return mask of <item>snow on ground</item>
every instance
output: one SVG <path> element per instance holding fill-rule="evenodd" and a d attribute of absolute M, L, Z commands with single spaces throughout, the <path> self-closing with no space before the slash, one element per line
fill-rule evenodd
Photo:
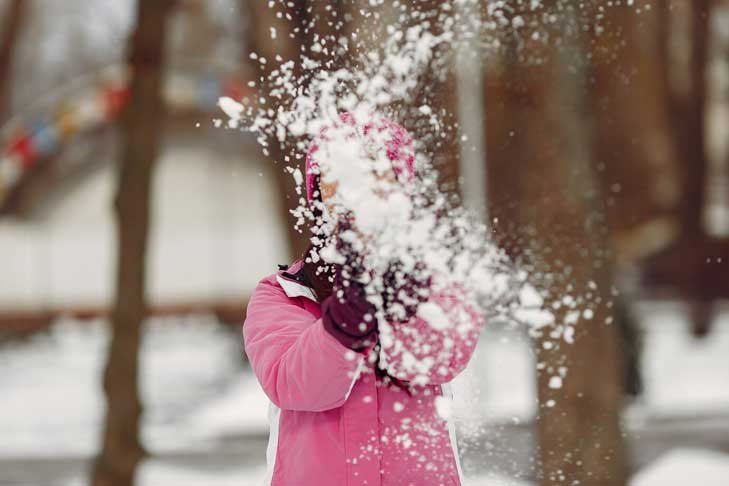
<path fill-rule="evenodd" d="M 536 414 L 537 404 L 534 385 L 536 378 L 533 355 L 529 341 L 525 336 L 514 331 L 487 329 L 483 334 L 472 359 L 467 368 L 455 381 L 453 386 L 455 401 L 454 416 L 459 424 L 467 427 L 469 423 L 490 422 L 504 422 L 516 419 L 524 421 L 529 420 Z"/>
<path fill-rule="evenodd" d="M 703 486 L 729 486 L 729 455 L 715 451 L 695 449 L 675 449 L 659 459 L 655 463 L 636 474 L 630 482 L 630 486 L 684 486 L 692 484 Z"/>
<path fill-rule="evenodd" d="M 473 477 L 466 477 L 463 486 L 530 486 L 533 484 L 518 480 L 498 476 L 496 475 L 490 474 L 488 475 Z"/>
<path fill-rule="evenodd" d="M 101 384 L 107 340 L 106 328 L 100 322 L 84 323 L 62 321 L 52 327 L 48 333 L 35 335 L 24 343 L 0 347 L 0 393 L 4 399 L 0 401 L 0 457 L 83 456 L 96 452 L 103 407 Z M 146 334 L 141 356 L 142 364 L 141 384 L 143 399 L 147 406 L 144 418 L 144 441 L 154 450 L 164 450 L 191 445 L 192 431 L 177 427 L 179 419 L 213 398 L 220 395 L 234 375 L 241 373 L 241 347 L 238 334 L 213 322 L 208 316 L 157 320 Z"/>
<path fill-rule="evenodd" d="M 680 305 L 661 305 L 652 304 L 638 306 L 638 315 L 645 323 L 644 347 L 647 351 L 643 359 L 645 383 L 644 405 L 654 416 L 666 416 L 724 413 L 729 409 L 729 312 L 723 312 L 717 320 L 710 335 L 703 339 L 694 339 L 689 336 L 689 327 L 682 317 L 684 310 Z"/>
<path fill-rule="evenodd" d="M 645 386 L 645 396 L 636 404 L 642 417 L 724 412 L 729 408 L 729 360 L 729 313 L 722 314 L 709 338 L 704 340 L 693 339 L 675 306 L 655 305 L 641 305 L 640 316 L 644 321 L 646 353 L 643 359 Z M 464 432 L 481 423 L 525 422 L 533 419 L 537 410 L 534 361 L 529 341 L 518 332 L 499 329 L 487 329 L 468 368 L 455 382 L 454 390 L 456 397 L 454 416 Z M 193 415 L 187 423 L 199 430 L 236 431 L 241 433 L 266 431 L 265 420 L 268 401 L 257 383 L 249 376 L 241 375 L 225 394 Z"/>
<path fill-rule="evenodd" d="M 95 426 L 100 420 L 99 370 L 101 356 L 105 342 L 101 328 L 94 324 L 83 326 L 59 323 L 46 335 L 35 336 L 27 343 L 0 348 L 0 388 L 3 398 L 0 402 L 0 456 L 21 457 L 67 453 L 72 455 L 92 453 L 96 445 Z"/>
<path fill-rule="evenodd" d="M 135 479 L 135 485 L 141 486 L 262 486 L 265 473 L 265 466 L 239 467 L 224 470 L 204 471 L 195 468 L 182 466 L 171 461 L 153 459 L 145 462 L 138 468 Z M 65 482 L 63 486 L 87 486 L 87 480 L 83 477 L 78 477 Z"/>
<path fill-rule="evenodd" d="M 458 380 L 453 389 L 459 398 L 454 408 L 455 416 L 462 427 L 468 429 L 485 421 L 508 422 L 516 417 L 520 420 L 530 420 L 537 408 L 532 386 L 534 375 L 531 354 L 528 344 L 520 334 L 498 331 L 491 331 L 484 334 L 474 358 L 466 371 Z M 205 436 L 267 433 L 267 409 L 269 401 L 253 376 L 240 374 L 227 389 L 225 394 L 203 406 L 185 420 L 185 425 Z M 507 374 L 502 370 L 511 370 Z"/>
<path fill-rule="evenodd" d="M 183 486 L 210 486 L 214 478 L 214 486 L 262 486 L 265 474 L 265 465 L 250 467 L 241 467 L 230 470 L 217 471 L 213 473 L 209 471 L 205 472 L 168 463 L 160 460 L 146 462 L 137 472 L 136 481 L 137 486 L 166 486 L 170 485 Z"/>
<path fill-rule="evenodd" d="M 198 438 L 265 432 L 268 400 L 251 374 L 240 369 L 240 335 L 217 326 L 207 318 L 199 316 L 185 319 L 172 319 L 152 325 L 146 337 L 143 353 L 143 393 L 148 406 L 145 418 L 145 437 L 162 448 Z M 0 405 L 0 454 L 50 454 L 61 450 L 68 454 L 87 454 L 95 448 L 94 426 L 99 423 L 102 405 L 99 385 L 106 338 L 100 323 L 78 323 L 63 321 L 54 326 L 50 333 L 36 336 L 17 346 L 0 348 L 0 362 L 4 371 L 0 376 L 0 388 L 5 398 Z M 653 415 L 725 411 L 729 406 L 729 361 L 729 314 L 724 314 L 707 340 L 691 339 L 675 308 L 645 305 L 641 311 L 647 321 L 645 340 L 648 351 L 644 359 L 646 390 L 642 405 Z M 460 422 L 531 420 L 536 409 L 533 360 L 528 341 L 515 331 L 487 330 L 467 371 L 456 382 L 456 416 Z M 39 443 L 38 436 L 50 437 Z"/>
<path fill-rule="evenodd" d="M 137 474 L 137 486 L 167 486 L 171 485 L 180 486 L 223 486 L 262 486 L 266 468 L 259 466 L 248 468 L 243 467 L 234 470 L 203 474 L 198 471 L 174 465 L 167 464 L 162 461 L 154 461 L 144 465 Z M 465 478 L 464 486 L 529 486 L 531 484 L 494 475 L 488 475 L 469 478 Z M 83 486 L 82 482 L 67 485 L 70 486 Z"/>
<path fill-rule="evenodd" d="M 208 316 L 196 316 L 156 320 L 148 327 L 142 352 L 142 390 L 146 408 L 143 427 L 144 443 L 155 453 L 166 454 L 226 447 L 226 439 L 265 435 L 268 401 L 250 371 L 242 365 L 240 332 L 217 324 Z M 55 324 L 49 331 L 0 349 L 0 458 L 65 457 L 85 457 L 96 451 L 103 408 L 101 378 L 107 336 L 102 322 L 82 323 L 66 320 Z M 644 321 L 647 350 L 644 360 L 646 395 L 639 403 L 642 417 L 664 417 L 723 412 L 729 409 L 729 313 L 724 313 L 707 340 L 692 339 L 675 306 L 642 305 L 639 314 Z M 457 401 L 454 411 L 462 434 L 468 434 L 473 425 L 485 422 L 500 423 L 531 420 L 535 410 L 533 358 L 528 341 L 519 332 L 493 328 L 486 331 L 472 363 L 455 385 Z M 198 484 L 247 486 L 262 471 L 265 454 L 262 447 L 259 455 L 254 454 L 225 470 L 195 471 L 157 459 L 140 470 L 141 484 Z M 699 478 L 723 478 L 729 484 L 724 468 L 729 458 L 718 453 L 680 450 L 665 456 L 637 476 L 632 486 L 673 486 L 660 481 L 662 471 L 685 471 Z M 489 482 L 482 476 L 466 484 L 524 485 L 520 483 Z M 680 472 L 668 472 L 670 477 L 680 477 Z"/>
<path fill-rule="evenodd" d="M 636 474 L 630 481 L 630 486 L 685 486 L 689 484 L 699 484 L 703 486 L 726 486 L 729 482 L 729 455 L 709 450 L 693 449 L 675 449 L 662 457 L 653 464 Z M 243 464 L 226 470 L 205 471 L 180 465 L 170 461 L 156 459 L 145 462 L 137 473 L 137 486 L 167 486 L 171 484 L 178 486 L 261 486 L 265 473 L 265 466 L 261 464 L 252 466 Z M 465 478 L 464 486 L 531 486 L 531 483 L 490 474 Z M 65 486 L 85 486 L 84 479 L 76 478 Z"/>
<path fill-rule="evenodd" d="M 239 434 L 268 434 L 268 428 L 267 416 L 269 401 L 253 374 L 246 374 L 236 378 L 227 389 L 225 395 L 204 405 L 198 410 L 185 420 L 185 425 L 191 428 L 199 437 L 216 437 Z"/>
<path fill-rule="evenodd" d="M 137 486 L 262 486 L 265 473 L 265 466 L 241 466 L 229 469 L 203 472 L 199 470 L 179 465 L 171 461 L 157 460 L 151 460 L 144 463 L 137 472 L 136 481 Z M 531 486 L 531 484 L 494 475 L 487 475 L 469 478 L 465 478 L 464 486 Z M 81 478 L 76 478 L 68 482 L 63 486 L 86 486 L 85 480 Z"/>

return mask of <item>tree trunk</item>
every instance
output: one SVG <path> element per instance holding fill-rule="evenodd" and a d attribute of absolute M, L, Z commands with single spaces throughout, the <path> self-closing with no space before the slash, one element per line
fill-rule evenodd
<path fill-rule="evenodd" d="M 545 306 L 550 309 L 558 302 L 561 307 L 555 311 L 556 324 L 536 341 L 539 407 L 537 419 L 538 452 L 540 485 L 621 486 L 627 479 L 626 459 L 619 423 L 623 391 L 623 375 L 618 348 L 618 330 L 612 323 L 612 301 L 606 227 L 601 190 L 592 164 L 590 120 L 586 111 L 584 63 L 578 45 L 528 44 L 522 48 L 541 59 L 539 63 L 520 62 L 515 41 L 512 50 L 503 57 L 501 65 L 491 62 L 485 85 L 490 206 L 491 213 L 500 219 L 494 229 L 500 242 L 510 247 L 510 253 L 529 269 L 536 285 L 546 291 Z M 567 324 L 572 313 L 590 312 L 576 324 L 573 344 L 552 332 Z M 567 295 L 576 300 L 573 309 L 562 301 Z"/>
<path fill-rule="evenodd" d="M 136 466 L 144 454 L 139 435 L 141 408 L 138 386 L 138 360 L 142 324 L 146 309 L 145 294 L 146 255 L 150 212 L 150 191 L 153 168 L 158 155 L 164 119 L 164 107 L 161 90 L 162 86 L 165 37 L 165 23 L 173 0 L 148 1 L 138 0 L 136 28 L 132 36 L 128 58 L 133 71 L 130 87 L 132 100 L 121 117 L 122 152 L 115 206 L 117 218 L 118 250 L 116 296 L 111 318 L 112 332 L 104 379 L 107 409 L 102 449 L 94 465 L 93 486 L 129 486 L 133 484 Z"/>
<path fill-rule="evenodd" d="M 675 207 L 678 188 L 678 158 L 673 146 L 669 112 L 665 97 L 657 86 L 663 85 L 665 72 L 660 62 L 659 47 L 656 37 L 660 20 L 653 10 L 636 15 L 635 7 L 624 3 L 606 9 L 602 18 L 603 32 L 585 36 L 585 45 L 592 54 L 589 65 L 590 110 L 595 124 L 595 162 L 606 198 L 608 219 L 611 235 L 619 242 L 621 234 L 626 236 L 638 226 L 668 214 Z M 635 249 L 616 247 L 623 259 L 636 256 Z"/>
<path fill-rule="evenodd" d="M 705 134 L 707 93 L 706 73 L 711 0 L 699 0 L 692 2 L 671 2 L 664 0 L 657 5 L 660 16 L 659 44 L 661 48 L 660 62 L 664 69 L 663 83 L 659 87 L 670 110 L 670 122 L 674 143 L 673 147 L 679 159 L 680 191 L 681 198 L 677 211 L 680 227 L 680 237 L 670 246 L 652 255 L 644 261 L 644 285 L 670 285 L 678 295 L 688 301 L 692 307 L 691 323 L 696 334 L 703 336 L 709 331 L 712 315 L 711 302 L 722 287 L 714 276 L 716 272 L 706 263 L 706 257 L 714 251 L 704 227 L 704 214 L 708 168 Z M 690 47 L 686 56 L 678 56 L 673 48 L 677 38 Z"/>
<path fill-rule="evenodd" d="M 433 167 L 438 173 L 438 185 L 441 191 L 456 202 L 460 199 L 460 145 L 458 123 L 458 98 L 456 72 L 456 53 L 452 50 L 438 59 L 444 61 L 438 66 L 434 66 L 435 59 L 420 77 L 418 87 L 409 106 L 410 113 L 417 113 L 413 117 L 417 122 L 406 118 L 404 122 L 416 141 L 422 144 L 421 149 L 430 157 Z M 437 36 L 443 33 L 436 14 L 442 11 L 444 5 L 451 3 L 445 0 L 423 0 L 414 4 L 419 11 L 432 15 L 433 19 L 428 31 Z M 435 132 L 432 126 L 419 112 L 420 106 L 427 106 L 438 118 L 442 128 Z M 415 22 L 423 22 L 420 18 Z"/>
<path fill-rule="evenodd" d="M 710 0 L 696 0 L 681 7 L 689 9 L 690 21 L 688 26 L 690 50 L 687 66 L 688 84 L 683 92 L 670 84 L 671 74 L 669 70 L 673 63 L 670 46 L 672 42 L 671 19 L 671 2 L 665 0 L 659 5 L 662 16 L 662 28 L 663 64 L 667 71 L 664 78 L 667 82 L 664 89 L 668 104 L 672 110 L 671 124 L 674 130 L 680 162 L 682 186 L 682 203 L 680 207 L 680 218 L 683 233 L 691 237 L 698 237 L 704 234 L 703 225 L 703 213 L 706 183 L 707 163 L 707 155 L 705 139 L 705 119 L 707 91 L 706 76 L 709 27 Z"/>
<path fill-rule="evenodd" d="M 589 110 L 595 133 L 592 146 L 594 170 L 599 176 L 600 187 L 605 199 L 612 261 L 621 263 L 632 262 L 652 249 L 649 243 L 637 238 L 648 225 L 659 220 L 665 221 L 676 203 L 678 185 L 677 156 L 673 149 L 668 109 L 661 91 L 654 88 L 664 82 L 656 34 L 659 29 L 657 12 L 647 11 L 637 16 L 634 5 L 622 4 L 606 9 L 601 21 L 604 30 L 598 34 L 593 30 L 584 37 L 583 45 L 591 54 L 588 67 Z M 626 392 L 635 396 L 643 390 L 640 369 L 640 335 L 637 325 L 628 308 L 627 296 L 616 296 L 615 301 L 615 324 L 620 331 L 621 342 L 620 351 L 624 357 Z"/>
<path fill-rule="evenodd" d="M 4 121 L 10 113 L 7 113 L 11 96 L 11 76 L 13 60 L 18 37 L 24 14 L 27 6 L 25 0 L 11 0 L 10 4 L 6 7 L 3 13 L 2 30 L 0 36 L 0 122 Z"/>
<path fill-rule="evenodd" d="M 253 70 L 261 75 L 257 84 L 258 97 L 268 99 L 267 93 L 268 87 L 264 80 L 279 65 L 275 56 L 280 55 L 284 62 L 292 60 L 298 63 L 305 37 L 304 28 L 306 21 L 306 6 L 304 0 L 297 0 L 284 5 L 276 3 L 275 8 L 260 0 L 244 0 L 242 10 L 249 18 L 246 43 L 248 48 L 245 53 L 247 58 L 250 52 L 266 59 L 266 64 L 260 64 L 257 59 L 251 60 Z M 281 221 L 286 227 L 290 259 L 300 259 L 308 245 L 307 235 L 295 229 L 295 219 L 290 211 L 298 206 L 300 196 L 296 193 L 294 180 L 285 167 L 299 168 L 304 172 L 302 154 L 297 154 L 293 147 L 280 145 L 275 140 L 270 143 L 267 159 L 274 164 L 273 171 L 278 192 L 284 202 L 280 206 Z M 275 38 L 272 38 L 272 28 L 275 33 Z M 276 15 L 281 11 L 281 17 Z"/>

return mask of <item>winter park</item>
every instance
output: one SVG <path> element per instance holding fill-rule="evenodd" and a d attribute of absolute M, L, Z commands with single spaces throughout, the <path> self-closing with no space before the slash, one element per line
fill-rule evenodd
<path fill-rule="evenodd" d="M 712 0 L 0 0 L 0 486 L 729 486 L 729 1 Z"/>

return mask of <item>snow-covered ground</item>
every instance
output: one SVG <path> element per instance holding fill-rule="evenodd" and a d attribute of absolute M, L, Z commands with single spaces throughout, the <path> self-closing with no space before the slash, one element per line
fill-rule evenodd
<path fill-rule="evenodd" d="M 240 331 L 222 326 L 207 316 L 155 320 L 148 328 L 142 352 L 142 393 L 146 405 L 143 429 L 144 442 L 152 452 L 162 456 L 217 449 L 240 437 L 257 437 L 261 444 L 267 432 L 266 413 L 268 401 L 250 372 L 243 364 Z M 48 331 L 0 349 L 0 460 L 36 458 L 90 457 L 98 447 L 103 405 L 100 383 L 107 337 L 103 322 L 83 323 L 62 320 Z M 709 339 L 698 341 L 689 336 L 676 306 L 642 305 L 639 312 L 645 327 L 646 353 L 644 357 L 646 393 L 630 413 L 644 419 L 728 414 L 729 406 L 729 314 L 724 312 Z M 528 343 L 518 332 L 491 328 L 486 333 L 468 370 L 458 379 L 456 415 L 463 435 L 473 432 L 474 425 L 528 422 L 534 417 L 535 405 L 533 359 Z M 140 485 L 207 485 L 214 486 L 258 484 L 264 465 L 264 449 L 224 470 L 202 470 L 156 459 L 144 464 L 140 471 Z M 701 485 L 729 484 L 729 457 L 719 452 L 683 448 L 669 453 L 638 474 L 632 486 L 674 486 L 662 477 L 679 478 L 684 474 L 703 479 Z M 482 477 L 473 478 L 471 484 L 520 484 Z M 0 484 L 5 484 L 0 466 Z"/>
<path fill-rule="evenodd" d="M 678 449 L 665 455 L 654 464 L 640 472 L 632 480 L 629 486 L 685 486 L 689 484 L 699 484 L 703 486 L 726 486 L 729 482 L 729 455 L 713 451 L 692 449 Z M 157 460 L 145 463 L 138 472 L 137 481 L 139 486 L 167 486 L 173 484 L 177 486 L 255 486 L 261 486 L 261 478 L 265 472 L 263 466 L 241 467 L 232 470 L 218 471 L 214 475 L 202 473 L 198 470 Z M 528 482 L 492 475 L 466 478 L 465 486 L 531 486 Z M 83 480 L 79 479 L 68 483 L 67 486 L 84 486 Z"/>
<path fill-rule="evenodd" d="M 729 482 L 729 455 L 722 453 L 708 450 L 679 448 L 667 453 L 653 464 L 636 474 L 632 480 L 631 486 L 685 486 L 691 484 L 695 484 L 703 486 L 726 486 Z"/>
<path fill-rule="evenodd" d="M 197 471 L 163 463 L 158 461 L 145 464 L 138 473 L 137 480 L 140 486 L 167 486 L 171 485 L 182 486 L 211 486 L 210 475 L 202 475 Z M 251 470 L 243 468 L 237 470 L 223 472 L 215 477 L 215 486 L 261 486 L 261 479 L 266 471 L 262 468 L 258 467 Z M 528 486 L 528 484 L 520 481 L 492 475 L 468 478 L 463 486 Z M 67 486 L 82 486 L 82 481 L 77 484 L 70 484 Z"/>
<path fill-rule="evenodd" d="M 0 392 L 3 398 L 0 402 L 0 457 L 21 457 L 84 456 L 92 454 L 97 448 L 99 441 L 98 433 L 103 411 L 103 399 L 101 384 L 108 334 L 101 322 L 82 323 L 63 321 L 52 327 L 49 333 L 36 335 L 25 342 L 0 347 Z M 208 403 L 225 395 L 231 381 L 242 374 L 242 346 L 235 331 L 218 324 L 208 317 L 197 316 L 170 320 L 159 320 L 148 329 L 142 351 L 141 389 L 145 404 L 144 429 L 145 442 L 155 451 L 194 446 L 193 429 L 177 426 L 181 420 Z"/>
<path fill-rule="evenodd" d="M 669 305 L 638 305 L 638 316 L 645 324 L 644 344 L 646 351 L 643 361 L 643 369 L 646 385 L 644 397 L 645 406 L 654 416 L 667 416 L 707 414 L 720 414 L 729 412 L 729 312 L 723 311 L 707 339 L 694 339 L 688 335 L 689 327 L 682 319 L 683 308 L 677 304 Z"/>

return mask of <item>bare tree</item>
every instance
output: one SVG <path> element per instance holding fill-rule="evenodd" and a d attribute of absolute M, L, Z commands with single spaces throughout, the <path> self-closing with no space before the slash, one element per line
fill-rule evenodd
<path fill-rule="evenodd" d="M 703 235 L 703 228 L 701 214 L 704 203 L 707 160 L 705 138 L 705 117 L 707 92 L 706 73 L 711 0 L 699 0 L 691 2 L 681 2 L 682 13 L 687 14 L 688 24 L 684 26 L 690 51 L 683 66 L 685 82 L 681 83 L 672 72 L 676 68 L 671 46 L 675 43 L 676 30 L 671 28 L 676 25 L 672 2 L 666 1 L 659 2 L 660 24 L 659 38 L 662 66 L 665 70 L 662 77 L 665 100 L 670 112 L 670 122 L 675 134 L 676 147 L 680 158 L 683 203 L 681 207 L 681 223 L 683 231 L 688 235 Z"/>
<path fill-rule="evenodd" d="M 407 107 L 403 122 L 431 159 L 432 165 L 438 173 L 438 185 L 443 192 L 451 196 L 460 196 L 459 178 L 460 174 L 460 142 L 457 124 L 458 114 L 458 101 L 455 50 L 433 57 L 427 69 L 420 77 L 416 91 Z M 411 2 L 412 16 L 411 21 L 426 26 L 433 35 L 442 35 L 442 13 L 449 2 L 445 0 L 422 0 L 418 2 Z M 431 112 L 439 116 L 440 130 L 434 131 L 429 121 L 424 121 L 419 115 L 420 106 L 429 106 Z"/>
<path fill-rule="evenodd" d="M 677 210 L 681 235 L 672 245 L 645 260 L 646 283 L 671 286 L 691 304 L 693 330 L 696 335 L 705 335 L 709 330 L 713 312 L 711 300 L 721 296 L 724 285 L 718 273 L 705 264 L 705 256 L 717 251 L 704 229 L 703 210 L 705 206 L 706 184 L 708 170 L 707 151 L 705 140 L 707 87 L 706 76 L 711 0 L 699 0 L 692 2 L 672 2 L 665 0 L 658 3 L 659 21 L 658 41 L 661 48 L 659 58 L 664 71 L 660 88 L 669 110 L 669 122 L 679 169 L 681 200 Z M 687 52 L 677 55 L 676 44 L 688 45 Z"/>
<path fill-rule="evenodd" d="M 607 254 L 607 232 L 600 186 L 591 157 L 591 132 L 585 96 L 585 66 L 577 40 L 559 46 L 527 41 L 518 48 L 517 38 L 506 39 L 511 48 L 498 61 L 489 63 L 486 73 L 485 91 L 489 170 L 490 214 L 499 219 L 494 231 L 513 256 L 531 270 L 532 277 L 546 291 L 545 306 L 555 310 L 555 328 L 544 332 L 535 342 L 537 355 L 539 410 L 537 420 L 539 479 L 543 486 L 578 484 L 585 486 L 619 486 L 625 484 L 627 476 L 626 458 L 619 422 L 623 393 L 623 375 L 617 327 L 613 325 L 610 264 Z M 573 341 L 551 333 L 574 319 L 576 311 L 582 318 L 575 328 Z M 525 51 L 534 57 L 531 61 L 522 55 Z M 571 298 L 579 305 L 570 309 Z"/>
<path fill-rule="evenodd" d="M 10 78 L 15 50 L 20 29 L 26 9 L 26 4 L 25 0 L 12 0 L 3 13 L 2 25 L 0 35 L 0 120 L 5 119 L 8 101 L 11 97 L 10 88 L 11 82 Z"/>
<path fill-rule="evenodd" d="M 650 248 L 650 242 L 642 241 L 645 229 L 658 221 L 667 222 L 676 193 L 677 177 L 677 156 L 672 148 L 668 110 L 659 86 L 664 82 L 656 34 L 659 30 L 658 17 L 653 9 L 637 15 L 633 6 L 626 4 L 616 4 L 604 11 L 601 20 L 601 29 L 589 29 L 583 37 L 585 49 L 590 55 L 587 70 L 589 95 L 586 99 L 594 133 L 592 140 L 592 162 L 604 197 L 611 256 L 605 260 L 621 263 L 633 262 Z M 615 296 L 615 324 L 620 331 L 621 342 L 620 351 L 623 355 L 626 369 L 625 383 L 627 392 L 634 395 L 643 391 L 640 370 L 640 334 L 637 324 L 628 309 L 628 296 Z M 658 172 L 662 177 L 653 177 Z"/>
<path fill-rule="evenodd" d="M 602 31 L 598 33 L 593 29 L 585 38 L 585 44 L 591 55 L 588 70 L 588 87 L 592 95 L 587 99 L 595 127 L 594 158 L 608 203 L 607 211 L 611 235 L 618 237 L 628 234 L 638 226 L 658 217 L 665 216 L 675 202 L 672 197 L 675 193 L 677 156 L 673 148 L 669 112 L 662 90 L 658 89 L 666 80 L 656 36 L 660 20 L 653 9 L 637 15 L 633 6 L 623 3 L 604 10 L 602 17 Z M 663 177 L 652 177 L 658 171 Z M 628 248 L 620 253 L 632 253 Z"/>
<path fill-rule="evenodd" d="M 133 484 L 135 468 L 145 453 L 139 438 L 140 415 L 142 410 L 138 389 L 138 363 L 142 323 L 146 312 L 145 291 L 145 274 L 150 208 L 150 189 L 154 165 L 158 155 L 164 119 L 164 106 L 161 92 L 164 56 L 166 20 L 174 0 L 161 0 L 153 2 L 138 0 L 136 26 L 131 38 L 128 59 L 133 71 L 131 82 L 131 100 L 121 117 L 122 141 L 122 153 L 115 205 L 119 243 L 117 267 L 116 298 L 111 317 L 112 335 L 104 377 L 104 385 L 107 407 L 102 449 L 95 463 L 93 474 L 93 486 L 129 486 Z"/>
<path fill-rule="evenodd" d="M 245 56 L 255 52 L 257 58 L 251 60 L 255 72 L 259 72 L 260 76 L 258 85 L 259 97 L 268 101 L 267 91 L 268 87 L 267 79 L 278 66 L 277 56 L 285 61 L 294 60 L 298 69 L 299 57 L 306 43 L 307 6 L 305 0 L 283 3 L 276 3 L 275 7 L 257 0 L 243 0 L 242 12 L 247 16 L 246 21 L 248 25 Z M 308 245 L 308 240 L 304 234 L 296 230 L 294 226 L 295 220 L 290 211 L 298 205 L 298 196 L 295 190 L 294 180 L 285 168 L 301 166 L 301 154 L 296 153 L 294 147 L 284 147 L 274 142 L 268 148 L 268 157 L 275 165 L 274 170 L 276 187 L 285 201 L 280 207 L 281 219 L 287 230 L 290 258 L 300 258 Z M 265 64 L 259 61 L 265 58 Z"/>

